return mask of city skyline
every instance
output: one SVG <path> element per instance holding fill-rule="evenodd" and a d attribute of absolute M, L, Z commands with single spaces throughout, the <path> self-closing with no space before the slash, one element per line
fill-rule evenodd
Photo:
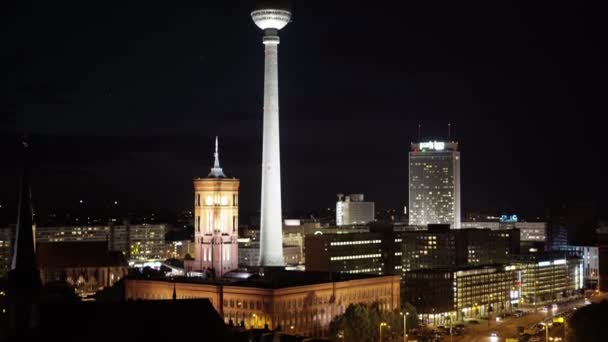
<path fill-rule="evenodd" d="M 604 203 L 605 184 L 595 181 L 599 175 L 594 158 L 603 128 L 591 117 L 595 100 L 592 73 L 595 48 L 587 43 L 594 33 L 575 26 L 581 21 L 576 8 L 552 7 L 550 13 L 571 16 L 573 26 L 561 27 L 551 16 L 535 17 L 541 7 L 499 9 L 491 6 L 430 8 L 422 4 L 408 4 L 403 12 L 389 4 L 382 8 L 330 7 L 313 23 L 306 20 L 288 27 L 281 49 L 285 58 L 279 72 L 283 79 L 282 112 L 283 202 L 286 211 L 332 207 L 336 192 L 365 193 L 381 208 L 402 208 L 407 202 L 407 154 L 410 143 L 418 140 L 417 124 L 422 123 L 421 140 L 445 140 L 448 123 L 452 123 L 454 137 L 462 146 L 462 212 L 511 210 L 527 215 L 542 215 L 554 194 Z M 259 206 L 261 147 L 261 84 L 263 55 L 255 38 L 259 31 L 247 18 L 250 7 L 173 8 L 170 12 L 182 22 L 158 34 L 154 18 L 162 10 L 152 5 L 133 22 L 131 15 L 140 8 L 126 6 L 123 13 L 112 13 L 114 26 L 103 25 L 104 11 L 83 17 L 84 5 L 67 8 L 41 7 L 32 18 L 17 6 L 15 10 L 32 28 L 17 31 L 16 50 L 24 57 L 5 82 L 8 96 L 2 101 L 1 150 L 9 166 L 2 169 L 0 203 L 5 208 L 14 207 L 19 169 L 19 136 L 25 129 L 30 135 L 34 165 L 35 204 L 38 208 L 69 207 L 80 199 L 101 205 L 118 199 L 126 208 L 189 208 L 190 180 L 210 168 L 207 152 L 215 134 L 222 137 L 224 164 L 242 181 L 241 206 L 244 213 L 255 212 Z M 320 10 L 314 4 L 298 8 L 298 16 L 309 17 Z M 460 14 L 472 24 L 452 27 L 451 11 Z M 43 30 L 55 23 L 42 15 L 46 11 L 70 23 Z M 211 26 L 227 25 L 222 35 L 204 34 Z M 358 42 L 379 39 L 379 48 L 366 49 Z M 373 25 L 358 25 L 368 10 Z M 375 177 L 380 171 L 390 182 Z M 127 43 L 141 34 L 138 44 Z M 479 16 L 486 10 L 496 17 Z M 555 163 L 566 155 L 567 162 Z"/>

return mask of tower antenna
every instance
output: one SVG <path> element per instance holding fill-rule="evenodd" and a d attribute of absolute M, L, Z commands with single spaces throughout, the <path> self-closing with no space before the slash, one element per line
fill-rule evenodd
<path fill-rule="evenodd" d="M 451 123 L 448 123 L 448 141 L 451 141 L 452 139 L 451 127 Z"/>
<path fill-rule="evenodd" d="M 422 126 L 420 122 L 418 125 L 418 142 L 422 141 L 421 140 L 421 128 Z"/>

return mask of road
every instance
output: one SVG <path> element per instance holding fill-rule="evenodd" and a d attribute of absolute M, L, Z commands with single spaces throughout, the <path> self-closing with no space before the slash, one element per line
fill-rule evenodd
<path fill-rule="evenodd" d="M 498 322 L 479 321 L 479 324 L 467 324 L 466 328 L 466 335 L 452 337 L 452 342 L 503 342 L 508 338 L 518 338 L 517 326 L 522 326 L 526 328 L 542 321 L 549 320 L 554 316 L 558 316 L 563 312 L 567 311 L 575 307 L 580 307 L 585 305 L 585 301 L 581 299 L 564 304 L 560 304 L 556 312 L 531 312 L 519 318 L 514 317 L 510 317 Z M 563 337 L 563 328 L 556 327 L 549 330 L 550 336 L 558 336 Z M 493 332 L 497 332 L 498 338 L 493 339 L 489 336 Z M 600 296 L 596 296 L 599 298 L 592 298 L 592 303 L 601 300 Z M 445 336 L 442 341 L 450 341 L 450 336 Z M 541 341 L 544 341 L 545 334 L 542 334 Z"/>

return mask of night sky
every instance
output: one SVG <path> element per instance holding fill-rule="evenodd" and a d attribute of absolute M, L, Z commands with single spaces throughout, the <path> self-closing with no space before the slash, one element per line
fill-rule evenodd
<path fill-rule="evenodd" d="M 599 21 L 592 18 L 582 2 L 514 5 L 492 2 L 379 1 L 363 3 L 351 1 L 298 1 L 294 6 L 294 21 L 282 31 L 279 58 L 283 203 L 288 212 L 335 206 L 335 193 L 364 193 L 381 208 L 400 208 L 407 204 L 408 148 L 417 137 L 417 124 L 422 123 L 422 139 L 446 139 L 448 121 L 461 145 L 463 211 L 511 212 L 539 216 L 552 199 L 585 199 L 604 204 L 608 185 L 604 165 L 606 129 L 599 116 L 605 114 L 605 85 L 599 81 L 603 67 L 599 50 L 605 41 Z M 99 207 L 118 199 L 124 207 L 184 209 L 192 207 L 192 177 L 206 176 L 213 162 L 213 136 L 220 135 L 220 159 L 226 175 L 241 178 L 241 216 L 259 209 L 260 200 L 263 74 L 262 32 L 250 20 L 251 3 L 236 1 L 199 1 L 195 8 L 172 2 L 19 1 L 4 8 L 3 22 L 10 23 L 3 49 L 14 63 L 4 63 L 8 75 L 1 80 L 0 149 L 0 203 L 5 209 L 16 204 L 21 161 L 19 135 L 29 131 L 33 164 L 33 194 L 37 208 L 69 208 L 80 199 Z"/>

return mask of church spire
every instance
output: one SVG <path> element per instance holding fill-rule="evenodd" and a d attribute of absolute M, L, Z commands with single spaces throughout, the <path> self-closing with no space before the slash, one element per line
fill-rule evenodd
<path fill-rule="evenodd" d="M 14 249 L 9 277 L 7 298 L 8 304 L 9 328 L 10 334 L 22 335 L 39 325 L 38 306 L 41 285 L 40 276 L 36 263 L 34 242 L 33 217 L 28 169 L 28 144 L 24 140 L 24 162 L 17 221 L 14 244 Z"/>
<path fill-rule="evenodd" d="M 214 165 L 209 174 L 208 177 L 219 178 L 224 178 L 226 177 L 221 167 L 219 161 L 218 142 L 218 138 L 216 135 L 215 144 L 214 161 Z"/>
<path fill-rule="evenodd" d="M 11 266 L 11 270 L 20 270 L 25 271 L 36 270 L 36 266 L 34 246 L 33 225 L 33 214 L 31 204 L 31 194 L 29 182 L 29 174 L 27 164 L 27 153 L 28 145 L 26 141 L 23 141 L 25 159 L 21 183 L 20 195 L 16 230 L 13 255 Z"/>

